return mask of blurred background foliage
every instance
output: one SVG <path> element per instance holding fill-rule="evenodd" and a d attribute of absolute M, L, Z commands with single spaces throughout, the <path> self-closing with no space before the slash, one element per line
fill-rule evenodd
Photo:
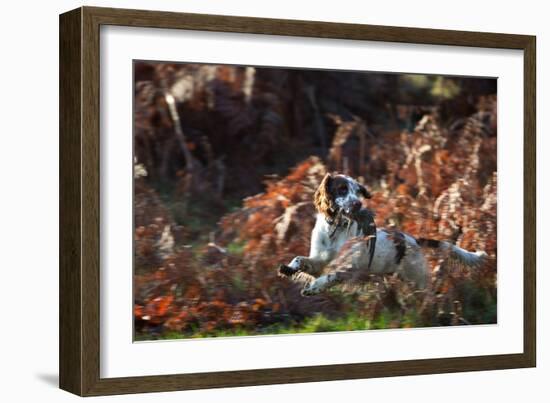
<path fill-rule="evenodd" d="M 220 336 L 491 323 L 496 323 L 496 80 L 475 78 L 168 63 L 136 62 L 134 66 L 135 93 L 134 116 L 134 206 L 135 242 L 134 308 L 136 340 L 167 338 Z M 450 240 L 469 250 L 486 250 L 492 259 L 477 271 L 451 265 L 435 254 L 428 254 L 433 271 L 429 289 L 419 293 L 395 276 L 375 278 L 363 285 L 345 285 L 316 297 L 302 298 L 297 287 L 276 276 L 276 265 L 308 253 L 310 233 L 314 222 L 313 192 L 327 171 L 337 171 L 357 178 L 371 189 L 374 197 L 367 203 L 376 213 L 378 227 L 396 226 L 412 235 Z"/>

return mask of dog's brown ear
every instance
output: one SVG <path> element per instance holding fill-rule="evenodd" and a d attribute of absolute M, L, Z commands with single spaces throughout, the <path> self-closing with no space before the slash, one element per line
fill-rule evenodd
<path fill-rule="evenodd" d="M 328 217 L 332 217 L 334 215 L 333 202 L 330 192 L 329 187 L 333 178 L 329 172 L 324 177 L 314 195 L 314 203 L 316 208 L 319 213 L 323 214 Z"/>
<path fill-rule="evenodd" d="M 365 198 L 370 199 L 372 196 L 365 186 L 361 185 L 359 185 L 359 191 L 361 195 Z"/>

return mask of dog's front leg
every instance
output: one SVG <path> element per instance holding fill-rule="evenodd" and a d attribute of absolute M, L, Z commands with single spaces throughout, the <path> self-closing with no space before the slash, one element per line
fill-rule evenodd
<path fill-rule="evenodd" d="M 287 265 L 281 264 L 278 269 L 278 272 L 280 276 L 288 278 L 293 282 L 301 285 L 305 288 L 317 280 L 314 276 L 321 272 L 323 267 L 328 263 L 324 260 L 311 257 L 297 256 Z"/>
<path fill-rule="evenodd" d="M 326 246 L 329 242 L 328 235 L 323 231 L 316 229 L 320 224 L 316 224 L 316 228 L 313 230 L 309 257 L 301 256 L 296 257 L 287 265 L 281 264 L 278 269 L 279 276 L 290 278 L 293 282 L 301 284 L 304 287 L 315 281 L 315 276 L 321 273 L 323 269 L 331 260 L 331 254 L 326 250 Z M 324 223 L 324 220 L 320 222 Z"/>
<path fill-rule="evenodd" d="M 315 257 L 311 257 L 297 256 L 287 265 L 280 265 L 280 270 L 281 274 L 286 275 L 291 275 L 299 271 L 307 273 L 313 275 L 315 275 L 321 272 L 323 268 L 327 263 L 326 261 Z"/>
<path fill-rule="evenodd" d="M 306 257 L 302 256 L 296 256 L 288 265 L 282 264 L 280 265 L 278 271 L 281 276 L 290 278 L 296 282 L 296 275 L 300 273 L 307 274 L 312 272 L 314 265 L 310 259 Z M 314 276 L 309 275 L 313 280 Z M 301 283 L 305 283 L 302 280 Z"/>
<path fill-rule="evenodd" d="M 312 259 L 302 256 L 296 256 L 288 265 L 288 267 L 294 270 L 298 270 L 313 274 L 314 270 L 313 271 L 314 265 Z"/>
<path fill-rule="evenodd" d="M 302 296 L 311 296 L 316 295 L 320 293 L 329 287 L 329 286 L 333 281 L 332 275 L 324 275 L 319 277 L 305 285 L 301 291 Z"/>
<path fill-rule="evenodd" d="M 331 273 L 321 276 L 310 282 L 306 284 L 301 291 L 302 296 L 311 296 L 316 295 L 328 289 L 345 281 L 349 280 L 351 275 L 351 271 L 343 271 L 339 272 L 335 272 Z"/>
<path fill-rule="evenodd" d="M 303 287 L 305 287 L 316 280 L 316 278 L 302 269 L 304 266 L 304 257 L 295 257 L 289 265 L 281 264 L 278 269 L 279 276 L 284 277 L 290 279 L 294 283 L 299 284 Z"/>

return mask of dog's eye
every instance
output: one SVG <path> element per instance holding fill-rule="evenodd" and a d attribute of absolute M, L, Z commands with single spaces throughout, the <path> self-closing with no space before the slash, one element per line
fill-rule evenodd
<path fill-rule="evenodd" d="M 347 192 L 347 186 L 343 185 L 337 188 L 337 193 L 340 195 L 345 195 Z"/>

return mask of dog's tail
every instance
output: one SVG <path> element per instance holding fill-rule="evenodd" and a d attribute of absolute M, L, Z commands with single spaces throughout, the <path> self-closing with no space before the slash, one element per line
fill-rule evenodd
<path fill-rule="evenodd" d="M 487 253 L 483 251 L 470 252 L 455 245 L 449 242 L 423 238 L 418 238 L 417 243 L 422 247 L 434 248 L 448 254 L 449 259 L 453 260 L 470 267 L 477 267 L 482 265 L 488 257 Z"/>

